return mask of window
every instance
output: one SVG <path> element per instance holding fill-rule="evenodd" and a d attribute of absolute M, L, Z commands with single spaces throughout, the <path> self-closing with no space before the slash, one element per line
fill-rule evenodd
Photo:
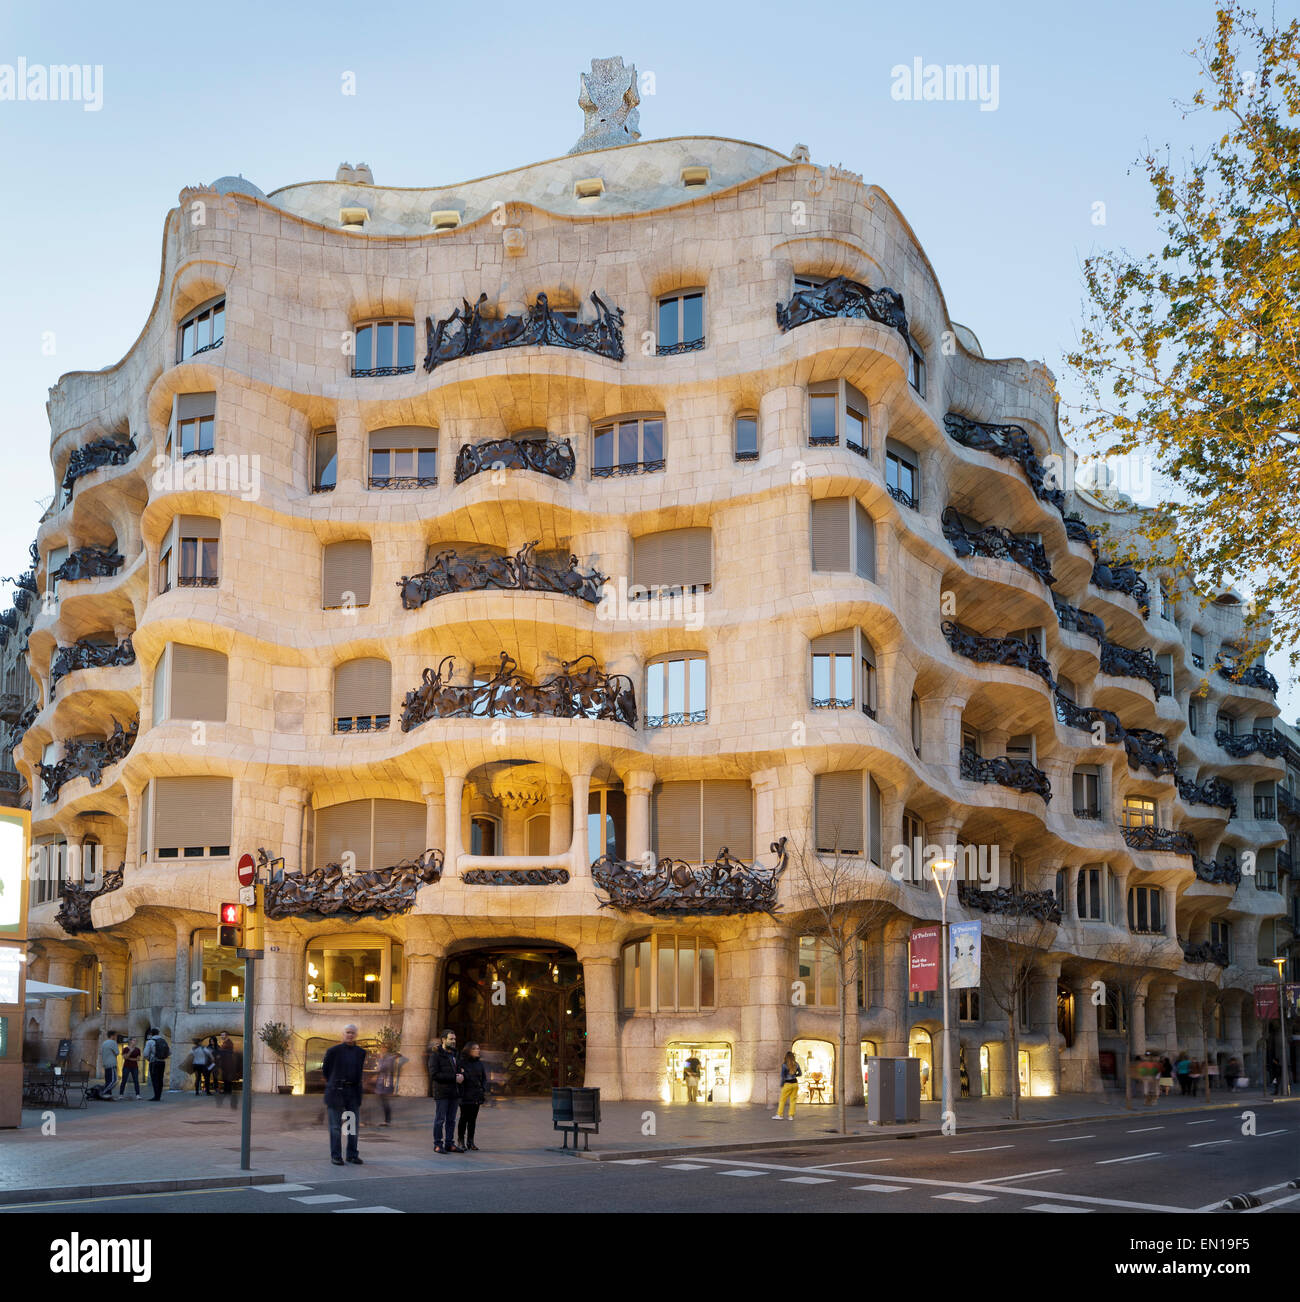
<path fill-rule="evenodd" d="M 413 373 L 415 368 L 415 326 L 413 321 L 395 320 L 379 320 L 358 325 L 355 329 L 355 352 L 351 374 L 355 377 L 377 377 Z"/>
<path fill-rule="evenodd" d="M 39 905 L 57 899 L 61 894 L 61 885 L 66 876 L 68 847 L 66 838 L 59 836 L 42 836 L 33 839 L 33 847 L 36 852 L 36 870 L 31 879 L 29 895 L 29 907 L 34 908 Z M 47 764 L 53 763 L 52 752 L 54 748 L 52 743 L 42 761 Z"/>
<path fill-rule="evenodd" d="M 470 854 L 493 857 L 499 853 L 500 839 L 500 822 L 494 815 L 474 815 L 471 819 Z"/>
<path fill-rule="evenodd" d="M 1210 921 L 1209 932 L 1209 938 L 1212 945 L 1221 947 L 1231 963 L 1232 956 L 1231 937 L 1232 928 L 1228 921 Z"/>
<path fill-rule="evenodd" d="M 809 385 L 809 447 L 838 446 L 842 437 L 846 448 L 866 458 L 870 452 L 870 412 L 868 402 L 860 392 L 842 379 Z"/>
<path fill-rule="evenodd" d="M 1257 891 L 1277 891 L 1276 847 L 1268 847 L 1258 850 L 1254 886 Z"/>
<path fill-rule="evenodd" d="M 180 393 L 174 396 L 172 418 L 169 425 L 164 452 L 169 459 L 211 455 L 215 448 L 215 420 L 216 392 Z"/>
<path fill-rule="evenodd" d="M 1254 815 L 1256 819 L 1267 820 L 1274 819 L 1276 811 L 1276 800 L 1275 796 L 1276 784 L 1270 781 L 1256 783 L 1254 789 Z"/>
<path fill-rule="evenodd" d="M 180 516 L 174 520 L 161 545 L 158 582 L 160 595 L 174 587 L 216 587 L 219 580 L 219 552 L 220 522 L 215 518 Z"/>
<path fill-rule="evenodd" d="M 688 590 L 699 593 L 711 591 L 712 571 L 712 530 L 706 527 L 662 531 L 633 539 L 632 580 L 629 597 L 633 599 L 671 595 Z"/>
<path fill-rule="evenodd" d="M 704 289 L 688 289 L 658 299 L 658 332 L 656 354 L 661 356 L 701 350 L 705 346 Z"/>
<path fill-rule="evenodd" d="M 379 1007 L 397 1007 L 401 1006 L 403 946 L 382 935 L 341 934 L 309 940 L 306 956 L 306 1003 L 337 1006 L 368 1005 Z"/>
<path fill-rule="evenodd" d="M 924 850 L 925 846 L 925 829 L 923 820 L 914 811 L 905 809 L 901 821 L 901 841 L 907 852 L 907 857 L 904 861 L 909 865 L 910 873 L 908 880 L 923 889 L 928 889 L 933 878 L 932 874 L 926 871 Z"/>
<path fill-rule="evenodd" d="M 912 450 L 892 439 L 886 439 L 886 487 L 891 497 L 900 504 L 916 511 L 919 501 L 919 474 L 916 455 Z"/>
<path fill-rule="evenodd" d="M 1191 659 L 1194 666 L 1199 669 L 1204 669 L 1205 663 L 1205 647 L 1203 634 L 1193 631 L 1190 636 Z"/>
<path fill-rule="evenodd" d="M 622 788 L 612 787 L 589 791 L 588 802 L 588 857 L 590 863 L 607 854 L 616 859 L 625 859 L 626 833 L 626 797 Z"/>
<path fill-rule="evenodd" d="M 418 858 L 426 847 L 426 806 L 420 802 L 389 799 L 364 799 L 326 806 L 315 810 L 314 865 L 318 867 L 349 862 L 357 872 L 389 868 L 402 861 Z"/>
<path fill-rule="evenodd" d="M 179 587 L 216 587 L 218 582 L 218 551 L 219 543 L 217 537 L 181 537 L 180 542 L 180 558 L 177 582 Z"/>
<path fill-rule="evenodd" d="M 1174 670 L 1173 657 L 1171 653 L 1163 653 L 1156 656 L 1156 660 L 1160 675 L 1160 694 L 1165 695 L 1173 695 Z"/>
<path fill-rule="evenodd" d="M 1023 891 L 1026 886 L 1026 878 L 1023 857 L 1013 852 L 1010 857 L 1010 886 L 1016 890 Z"/>
<path fill-rule="evenodd" d="M 1156 808 L 1155 801 L 1146 797 L 1125 796 L 1123 808 L 1123 826 L 1129 828 L 1154 827 L 1156 823 Z"/>
<path fill-rule="evenodd" d="M 171 643 L 166 646 L 155 667 L 153 695 L 153 723 L 157 724 L 170 719 L 199 720 L 223 722 L 227 719 L 228 659 L 221 652 L 181 643 Z"/>
<path fill-rule="evenodd" d="M 375 490 L 430 488 L 437 485 L 437 459 L 438 431 L 432 428 L 412 427 L 392 427 L 371 432 L 369 442 L 368 489 Z"/>
<path fill-rule="evenodd" d="M 1026 762 L 1033 764 L 1035 749 L 1035 740 L 1032 734 L 1019 734 L 1009 737 L 1005 745 L 1004 753 L 1007 758 Z"/>
<path fill-rule="evenodd" d="M 224 342 L 225 296 L 205 303 L 183 319 L 178 329 L 178 364 L 219 346 Z"/>
<path fill-rule="evenodd" d="M 1105 921 L 1108 916 L 1110 870 L 1104 865 L 1087 865 L 1079 869 L 1076 887 L 1076 915 L 1080 920 Z"/>
<path fill-rule="evenodd" d="M 908 382 L 922 399 L 926 398 L 926 365 L 923 351 L 915 339 L 908 334 L 909 360 Z"/>
<path fill-rule="evenodd" d="M 881 792 L 873 778 L 859 771 L 820 773 L 815 778 L 815 839 L 817 852 L 857 856 L 865 853 L 878 867 L 881 863 Z"/>
<path fill-rule="evenodd" d="M 648 937 L 626 944 L 622 951 L 622 1006 L 625 1011 L 673 1012 L 712 1009 L 716 1001 L 716 947 L 707 940 L 669 934 Z"/>
<path fill-rule="evenodd" d="M 598 477 L 663 471 L 664 465 L 663 415 L 622 417 L 596 427 L 593 436 L 593 453 L 592 476 Z"/>
<path fill-rule="evenodd" d="M 1104 1031 L 1118 1033 L 1128 1032 L 1128 995 L 1124 988 L 1114 983 L 1106 983 L 1104 1002 L 1098 1006 L 1098 1029 Z"/>
<path fill-rule="evenodd" d="M 1188 714 L 1189 732 L 1193 735 L 1197 735 L 1199 726 L 1199 709 L 1198 702 L 1194 700 L 1189 700 L 1188 707 Z"/>
<path fill-rule="evenodd" d="M 652 808 L 652 838 L 657 858 L 669 857 L 693 864 L 712 863 L 724 847 L 736 858 L 749 862 L 754 856 L 752 785 L 747 779 L 661 782 L 655 790 Z"/>
<path fill-rule="evenodd" d="M 911 699 L 911 739 L 916 756 L 920 759 L 922 750 L 922 715 L 921 706 L 918 696 L 913 692 Z"/>
<path fill-rule="evenodd" d="M 812 659 L 812 708 L 828 708 L 851 709 L 856 705 L 871 718 L 877 718 L 875 653 L 868 638 L 860 629 L 849 629 L 815 638 L 811 643 Z M 856 658 L 859 667 L 855 698 L 852 667 Z"/>
<path fill-rule="evenodd" d="M 1164 580 L 1159 580 L 1160 608 L 1161 617 L 1172 622 L 1174 618 L 1173 606 L 1168 588 Z"/>
<path fill-rule="evenodd" d="M 826 498 L 815 500 L 811 505 L 811 533 L 812 567 L 815 572 L 847 571 L 874 582 L 876 577 L 874 522 L 861 503 L 854 498 Z"/>
<path fill-rule="evenodd" d="M 1093 767 L 1075 769 L 1073 776 L 1073 805 L 1075 817 L 1085 819 L 1100 819 L 1102 815 L 1100 799 L 1100 769 Z"/>
<path fill-rule="evenodd" d="M 962 749 L 971 752 L 977 756 L 981 754 L 981 742 L 978 730 L 963 722 L 962 727 Z"/>
<path fill-rule="evenodd" d="M 981 1019 L 981 1001 L 979 988 L 971 987 L 958 989 L 958 1021 L 966 1023 L 978 1023 Z"/>
<path fill-rule="evenodd" d="M 359 658 L 337 665 L 334 674 L 334 733 L 346 733 L 380 731 L 389 728 L 391 699 L 391 665 L 387 660 L 376 658 Z"/>
<path fill-rule="evenodd" d="M 526 855 L 536 857 L 544 857 L 550 853 L 550 814 L 544 813 L 530 816 L 525 822 L 525 833 Z"/>
<path fill-rule="evenodd" d="M 181 858 L 216 858 L 229 856 L 231 835 L 233 783 L 229 777 L 188 776 L 154 778 L 149 785 L 150 797 L 145 812 L 152 811 L 152 826 L 147 850 L 152 850 L 152 858 L 159 860 Z"/>
<path fill-rule="evenodd" d="M 650 663 L 647 667 L 645 724 L 647 728 L 687 725 L 707 722 L 707 658 L 702 654 L 672 656 Z"/>
<path fill-rule="evenodd" d="M 332 429 L 317 432 L 313 437 L 312 462 L 312 492 L 333 491 L 337 483 L 337 433 Z"/>
<path fill-rule="evenodd" d="M 803 273 L 796 273 L 793 279 L 793 289 L 795 293 L 813 291 L 825 284 L 827 278 Z"/>
<path fill-rule="evenodd" d="M 1128 918 L 1130 931 L 1139 934 L 1160 934 L 1164 931 L 1163 910 L 1163 893 L 1161 888 L 1152 886 L 1136 886 L 1129 889 L 1128 897 Z"/>
<path fill-rule="evenodd" d="M 756 414 L 751 412 L 742 412 L 735 416 L 733 449 L 735 461 L 749 461 L 758 459 L 758 419 Z"/>
<path fill-rule="evenodd" d="M 57 597 L 59 582 L 52 577 L 62 566 L 68 557 L 70 548 L 66 545 L 52 548 L 47 552 L 45 567 L 45 581 L 47 596 Z"/>
<path fill-rule="evenodd" d="M 1029 981 L 1022 981 L 1017 992 L 1017 1002 L 1020 1030 L 1025 1031 L 1030 1029 L 1030 993 Z M 1026 1083 L 1022 1074 L 1022 1087 Z M 1022 1061 L 1025 1051 L 1021 1049 Z"/>
<path fill-rule="evenodd" d="M 804 935 L 798 939 L 797 978 L 802 984 L 804 1004 L 810 1007 L 837 1008 L 839 1003 L 839 986 L 836 955 L 825 938 Z"/>
<path fill-rule="evenodd" d="M 371 581 L 371 543 L 367 538 L 326 544 L 323 551 L 322 608 L 329 609 L 369 606 Z"/>
<path fill-rule="evenodd" d="M 235 948 L 218 945 L 218 931 L 214 928 L 194 931 L 191 943 L 191 1005 L 196 1008 L 214 1004 L 241 1003 L 244 995 L 244 961 L 238 957 Z M 202 989 L 201 998 L 194 995 L 195 985 Z"/>

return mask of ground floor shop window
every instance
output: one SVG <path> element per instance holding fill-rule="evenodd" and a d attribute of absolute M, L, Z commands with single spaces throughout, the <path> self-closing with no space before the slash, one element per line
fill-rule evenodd
<path fill-rule="evenodd" d="M 1020 1049 L 1018 1055 L 1019 1092 L 1022 1097 L 1028 1097 L 1032 1094 L 1031 1083 L 1030 1054 L 1027 1050 Z"/>
<path fill-rule="evenodd" d="M 982 1095 L 987 1096 L 991 1094 L 991 1058 L 989 1046 L 985 1044 L 980 1047 L 979 1054 L 979 1064 Z"/>
<path fill-rule="evenodd" d="M 216 929 L 195 931 L 192 942 L 191 1002 L 195 1006 L 242 1002 L 244 978 L 244 961 L 238 958 L 235 948 L 219 946 Z"/>
<path fill-rule="evenodd" d="M 730 1043 L 708 1042 L 670 1042 L 667 1047 L 666 1081 L 668 1102 L 731 1103 L 732 1050 Z"/>
<path fill-rule="evenodd" d="M 928 1032 L 921 1028 L 914 1028 L 909 1039 L 909 1056 L 920 1059 L 921 1065 L 921 1100 L 926 1101 L 932 1100 L 931 1082 L 933 1073 L 932 1041 Z"/>
<path fill-rule="evenodd" d="M 867 1100 L 867 1088 L 868 1058 L 880 1055 L 877 1043 L 869 1040 L 862 1040 L 860 1046 L 860 1054 L 864 1096 L 864 1106 Z"/>
<path fill-rule="evenodd" d="M 794 1041 L 792 1049 L 802 1071 L 798 1100 L 811 1103 L 830 1103 L 834 1101 L 834 1046 L 828 1041 L 813 1039 L 799 1039 Z"/>
<path fill-rule="evenodd" d="M 306 1003 L 342 1006 L 352 1005 L 401 1006 L 402 946 L 381 935 L 329 935 L 309 942 L 306 959 Z"/>

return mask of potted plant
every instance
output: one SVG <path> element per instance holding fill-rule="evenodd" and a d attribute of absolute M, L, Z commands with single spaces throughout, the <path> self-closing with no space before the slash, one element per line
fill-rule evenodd
<path fill-rule="evenodd" d="M 292 1042 L 292 1035 L 286 1025 L 280 1022 L 267 1022 L 259 1030 L 259 1038 L 267 1047 L 273 1056 L 274 1064 L 278 1064 L 286 1082 L 275 1087 L 277 1093 L 287 1094 L 292 1092 L 292 1087 L 287 1082 L 287 1064 Z M 273 1069 L 273 1082 L 276 1075 Z"/>

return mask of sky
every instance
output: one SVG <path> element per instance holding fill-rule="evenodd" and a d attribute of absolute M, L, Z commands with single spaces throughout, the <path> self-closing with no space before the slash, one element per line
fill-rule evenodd
<path fill-rule="evenodd" d="M 1042 358 L 1073 395 L 1062 362 L 1080 327 L 1083 259 L 1108 247 L 1156 248 L 1149 188 L 1138 163 L 1150 144 L 1183 156 L 1212 137 L 1210 117 L 1180 111 L 1199 83 L 1189 50 L 1214 27 L 1208 0 L 1091 0 L 1090 4 L 994 3 L 678 3 L 620 6 L 514 2 L 440 7 L 390 0 L 372 11 L 352 3 L 223 3 L 9 5 L 0 17 L 0 66 L 78 64 L 102 67 L 101 104 L 0 101 L 0 154 L 9 170 L 8 201 L 0 201 L 0 409 L 5 472 L 0 487 L 0 574 L 21 572 L 40 513 L 54 490 L 48 455 L 47 389 L 65 372 L 114 365 L 141 331 L 157 289 L 164 218 L 182 187 L 240 173 L 267 192 L 294 182 L 332 178 L 339 162 L 368 162 L 379 185 L 447 185 L 566 153 L 582 132 L 576 82 L 593 57 L 621 56 L 654 84 L 640 105 L 642 139 L 710 134 L 749 140 L 784 151 L 805 142 L 815 163 L 842 165 L 883 188 L 902 209 L 934 267 L 953 319 L 974 329 L 988 357 Z M 981 64 L 997 76 L 997 105 L 893 99 L 895 66 Z M 1285 718 L 1295 719 L 1300 693 L 1292 684 L 1279 698 Z M 1294 16 L 1295 3 L 1277 3 L 1279 22 Z"/>

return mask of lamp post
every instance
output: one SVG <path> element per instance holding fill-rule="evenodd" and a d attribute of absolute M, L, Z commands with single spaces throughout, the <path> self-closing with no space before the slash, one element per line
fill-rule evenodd
<path fill-rule="evenodd" d="M 1281 1044 L 1280 1058 L 1282 1074 L 1280 1084 L 1280 1097 L 1289 1097 L 1291 1092 L 1289 1063 L 1290 1047 L 1287 1034 L 1286 1011 L 1286 1001 L 1287 989 L 1284 979 L 1284 968 L 1287 961 L 1285 957 L 1276 957 L 1271 961 L 1278 971 L 1279 995 L 1279 1009 Z"/>
<path fill-rule="evenodd" d="M 955 863 L 954 859 L 936 859 L 931 866 L 941 898 L 942 996 L 943 1027 L 942 1066 L 942 1120 L 946 1120 L 952 1109 L 952 1090 L 950 1041 L 949 938 L 947 912 L 948 893 L 954 875 Z"/>

